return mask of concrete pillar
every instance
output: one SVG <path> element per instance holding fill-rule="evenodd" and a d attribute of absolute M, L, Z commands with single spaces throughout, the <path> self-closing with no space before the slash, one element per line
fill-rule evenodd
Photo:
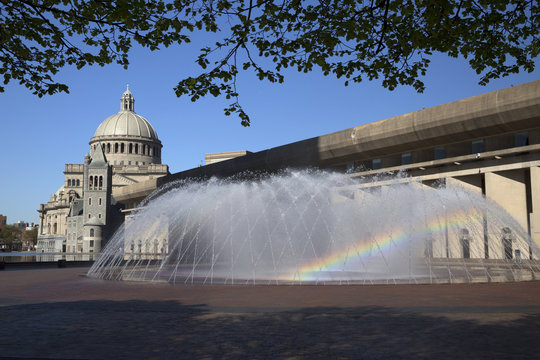
<path fill-rule="evenodd" d="M 525 176 L 524 170 L 514 170 L 496 173 L 485 173 L 486 197 L 494 201 L 502 207 L 515 218 L 520 225 L 526 230 L 528 226 L 527 206 Z"/>
<path fill-rule="evenodd" d="M 527 202 L 526 193 L 525 170 L 519 170 L 485 173 L 485 191 L 486 197 L 492 200 L 503 208 L 511 215 L 526 232 L 528 225 Z M 490 237 L 490 245 L 489 250 L 490 254 L 490 258 L 505 258 L 502 239 L 502 229 L 495 228 L 488 220 L 488 230 Z M 520 249 L 522 254 L 528 254 L 528 249 Z"/>
<path fill-rule="evenodd" d="M 532 211 L 529 215 L 530 221 L 530 233 L 532 237 L 538 246 L 540 246 L 540 167 L 530 167 L 530 181 L 531 193 L 530 191 Z"/>

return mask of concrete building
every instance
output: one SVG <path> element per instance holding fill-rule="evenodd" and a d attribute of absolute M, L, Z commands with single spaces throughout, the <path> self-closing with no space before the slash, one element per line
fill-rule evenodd
<path fill-rule="evenodd" d="M 124 220 L 123 210 L 125 205 L 117 203 L 113 193 L 116 189 L 168 175 L 168 166 L 161 163 L 161 153 L 162 145 L 152 125 L 143 117 L 134 112 L 134 98 L 128 87 L 121 98 L 120 112 L 105 119 L 98 127 L 94 135 L 90 140 L 90 154 L 85 155 L 83 164 L 65 164 L 65 182 L 50 198 L 49 202 L 40 205 L 37 251 L 46 252 L 92 253 L 100 251 L 102 244 Z"/>
<path fill-rule="evenodd" d="M 359 126 L 333 133 L 218 162 L 118 189 L 116 200 L 134 205 L 160 186 L 172 181 L 189 178 L 227 177 L 246 171 L 256 170 L 274 172 L 287 168 L 301 168 L 312 167 L 347 173 L 354 178 L 370 177 L 401 171 L 410 176 L 402 181 L 414 181 L 426 187 L 455 184 L 461 185 L 494 201 L 514 217 L 540 246 L 540 84 L 539 80 Z M 486 246 L 482 256 L 504 258 L 515 256 L 514 250 L 505 249 L 512 236 L 503 229 L 492 229 L 487 223 L 484 231 L 501 237 L 501 242 L 493 250 Z M 357 187 L 359 197 L 371 187 L 391 186 L 391 181 L 368 182 L 364 184 L 360 181 Z M 449 257 L 466 257 L 467 250 Z M 451 239 L 467 244 L 465 231 L 461 239 Z M 527 256 L 527 249 L 520 249 L 523 257 Z M 481 240 L 474 240 L 475 244 L 482 244 Z"/>

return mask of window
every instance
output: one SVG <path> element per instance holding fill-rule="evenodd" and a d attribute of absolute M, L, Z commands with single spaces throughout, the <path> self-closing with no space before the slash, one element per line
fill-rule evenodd
<path fill-rule="evenodd" d="M 114 152 L 117 153 L 118 153 L 119 148 L 118 143 L 115 143 L 114 148 Z"/>
<path fill-rule="evenodd" d="M 89 212 L 88 216 L 89 220 L 91 218 L 91 214 Z"/>
<path fill-rule="evenodd" d="M 125 144 L 123 143 L 121 143 L 120 148 L 121 148 L 120 152 L 123 153 L 124 153 L 125 149 Z"/>
<path fill-rule="evenodd" d="M 70 187 L 71 187 L 71 179 L 68 179 L 67 182 L 67 186 Z"/>
<path fill-rule="evenodd" d="M 90 247 L 94 247 L 94 240 L 90 240 Z M 91 234 L 92 237 L 93 235 L 93 230 L 95 229 L 91 229 L 92 236 Z"/>
<path fill-rule="evenodd" d="M 138 144 L 135 144 L 134 150 L 135 149 L 134 151 L 136 155 L 137 153 L 138 155 Z"/>
<path fill-rule="evenodd" d="M 502 240 L 504 252 L 504 255 L 505 259 L 512 259 L 513 257 L 512 241 L 513 239 L 512 231 L 509 227 L 504 227 L 502 230 Z"/>
<path fill-rule="evenodd" d="M 434 160 L 437 160 L 446 158 L 446 152 L 444 147 L 436 147 L 434 150 Z"/>
<path fill-rule="evenodd" d="M 99 189 L 101 190 L 103 186 L 103 176 L 99 176 Z"/>
<path fill-rule="evenodd" d="M 100 212 L 98 215 L 99 220 L 100 219 L 101 219 L 102 216 Z"/>
<path fill-rule="evenodd" d="M 480 153 L 484 152 L 484 140 L 475 140 L 477 141 L 472 141 L 472 152 L 473 154 Z"/>
<path fill-rule="evenodd" d="M 110 143 L 107 143 L 107 153 L 110 153 L 111 149 Z"/>
<path fill-rule="evenodd" d="M 128 150 L 129 148 L 128 152 L 131 154 L 133 151 L 133 144 L 131 143 L 129 143 Z"/>
<path fill-rule="evenodd" d="M 77 186 L 79 187 L 80 185 L 80 181 L 78 178 L 76 181 Z"/>
<path fill-rule="evenodd" d="M 381 169 L 381 159 L 375 159 L 373 160 L 372 161 L 372 168 L 373 170 L 380 169 Z"/>
<path fill-rule="evenodd" d="M 128 165 L 131 165 L 131 161 L 128 161 Z"/>
<path fill-rule="evenodd" d="M 90 237 L 94 237 L 95 236 L 95 232 L 94 229 L 90 229 Z M 94 246 L 92 244 L 92 240 L 91 242 L 91 246 Z"/>
<path fill-rule="evenodd" d="M 522 133 L 515 134 L 514 138 L 515 146 L 516 147 L 526 146 L 529 145 L 529 140 L 528 133 L 526 132 Z"/>
<path fill-rule="evenodd" d="M 102 205 L 102 198 L 99 198 L 98 200 L 98 204 L 101 205 Z"/>
<path fill-rule="evenodd" d="M 93 181 L 94 179 L 93 178 L 95 177 L 91 176 L 89 178 L 89 189 L 92 189 L 93 187 Z"/>
<path fill-rule="evenodd" d="M 142 154 L 145 155 L 146 155 L 146 147 L 145 143 L 142 147 Z"/>
<path fill-rule="evenodd" d="M 92 203 L 92 198 L 89 198 L 88 200 L 88 204 L 91 205 Z"/>
<path fill-rule="evenodd" d="M 469 259 L 470 257 L 470 239 L 469 232 L 467 229 L 463 228 L 462 230 L 461 228 L 461 237 L 460 239 L 462 247 L 462 254 L 464 259 Z"/>
<path fill-rule="evenodd" d="M 354 171 L 354 163 L 350 163 L 346 164 L 346 173 L 353 173 Z"/>
<path fill-rule="evenodd" d="M 405 153 L 401 155 L 401 165 L 406 165 L 411 164 L 412 160 L 412 156 L 411 153 Z"/>

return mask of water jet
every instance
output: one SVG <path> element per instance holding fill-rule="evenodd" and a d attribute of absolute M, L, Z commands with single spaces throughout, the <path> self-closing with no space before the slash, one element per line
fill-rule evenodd
<path fill-rule="evenodd" d="M 483 196 L 458 186 L 447 186 L 443 183 L 429 186 L 401 174 L 357 180 L 342 174 L 312 170 L 290 171 L 248 180 L 224 180 L 213 178 L 206 181 L 183 181 L 172 184 L 142 204 L 142 208 L 129 217 L 109 242 L 89 272 L 89 276 L 112 280 L 149 281 L 165 281 L 173 283 L 230 284 L 378 284 L 488 282 L 531 280 L 540 274 L 539 249 L 522 227 L 498 205 Z"/>

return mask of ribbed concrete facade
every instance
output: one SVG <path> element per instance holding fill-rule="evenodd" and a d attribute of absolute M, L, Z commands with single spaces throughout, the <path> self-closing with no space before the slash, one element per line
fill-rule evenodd
<path fill-rule="evenodd" d="M 118 200 L 133 206 L 157 187 L 174 180 L 189 178 L 225 177 L 249 170 L 277 171 L 288 167 L 298 168 L 313 167 L 349 173 L 353 177 L 364 177 L 400 171 L 406 172 L 410 178 L 403 181 L 417 181 L 425 186 L 458 184 L 479 193 L 496 202 L 516 219 L 540 246 L 540 80 L 437 106 L 270 149 L 184 171 L 145 183 L 124 187 L 115 194 Z M 370 182 L 369 186 L 391 186 L 391 182 Z M 491 250 L 492 254 L 503 251 L 499 247 Z M 364 191 L 367 185 L 358 185 L 359 191 Z M 501 231 L 492 228 L 485 231 Z"/>

